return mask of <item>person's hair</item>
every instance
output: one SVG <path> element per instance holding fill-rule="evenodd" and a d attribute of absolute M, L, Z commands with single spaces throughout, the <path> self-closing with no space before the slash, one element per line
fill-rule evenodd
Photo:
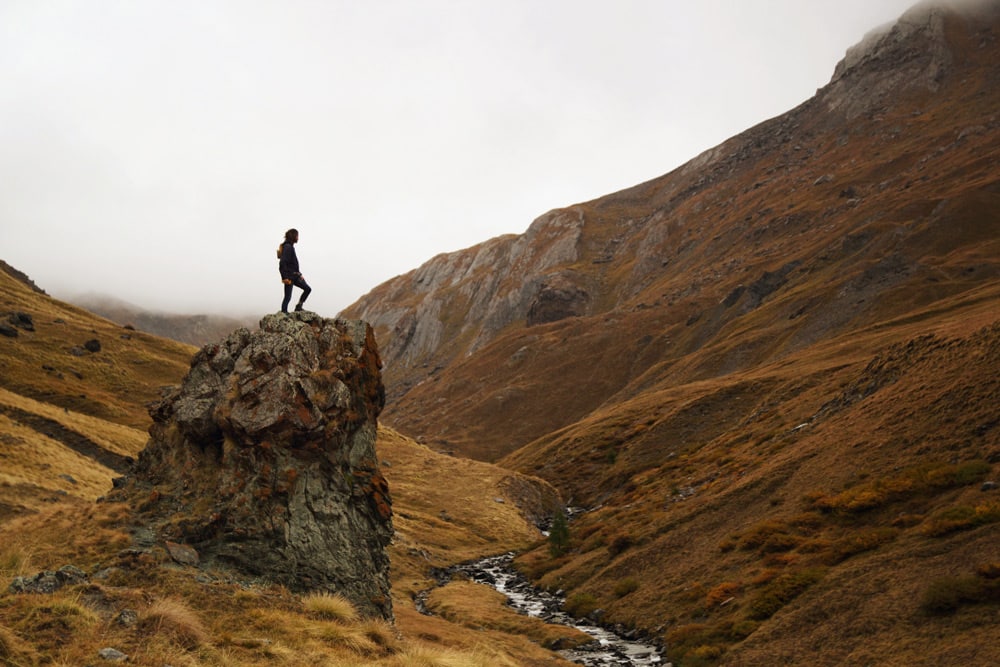
<path fill-rule="evenodd" d="M 297 229 L 292 228 L 285 232 L 285 241 L 290 241 L 299 234 Z"/>

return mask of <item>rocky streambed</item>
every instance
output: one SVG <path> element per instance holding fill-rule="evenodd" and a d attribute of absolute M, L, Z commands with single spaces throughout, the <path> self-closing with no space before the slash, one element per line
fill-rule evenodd
<path fill-rule="evenodd" d="M 618 632 L 599 626 L 590 620 L 574 618 L 561 610 L 565 599 L 535 587 L 512 567 L 513 553 L 508 553 L 452 567 L 437 573 L 439 581 L 444 584 L 457 574 L 462 574 L 471 580 L 491 586 L 508 597 L 508 604 L 520 613 L 540 618 L 550 623 L 557 623 L 573 627 L 593 637 L 594 641 L 574 649 L 559 651 L 565 658 L 588 667 L 658 666 L 666 667 L 661 648 L 638 637 L 627 636 L 628 631 L 620 628 Z M 423 611 L 421 601 L 418 599 L 418 607 Z"/>

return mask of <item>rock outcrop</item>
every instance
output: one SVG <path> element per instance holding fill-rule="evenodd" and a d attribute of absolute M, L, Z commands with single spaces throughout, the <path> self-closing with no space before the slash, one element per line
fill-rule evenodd
<path fill-rule="evenodd" d="M 372 323 L 382 344 L 390 402 L 383 420 L 432 447 L 491 460 L 579 420 L 613 398 L 631 395 L 674 366 L 680 377 L 707 379 L 783 356 L 862 325 L 893 318 L 995 274 L 995 253 L 989 255 L 997 176 L 991 160 L 998 143 L 997 63 L 1000 52 L 1000 2 L 924 2 L 849 51 L 827 86 L 795 108 L 744 131 L 667 174 L 633 187 L 540 216 L 523 235 L 501 237 L 432 260 L 375 288 L 344 312 Z"/>
<path fill-rule="evenodd" d="M 372 330 L 365 322 L 324 319 L 310 313 L 264 316 L 257 331 L 239 328 L 221 343 L 204 346 L 194 358 L 185 382 L 151 407 L 151 437 L 131 474 L 118 480 L 109 500 L 129 500 L 143 529 L 152 529 L 160 542 L 188 545 L 199 554 L 193 561 L 201 567 L 221 567 L 282 584 L 299 591 L 314 590 L 342 593 L 365 615 L 392 618 L 386 548 L 392 536 L 390 496 L 375 455 L 377 417 L 385 402 L 379 355 Z"/>
<path fill-rule="evenodd" d="M 444 364 L 474 351 L 493 340 L 502 331 L 513 324 L 523 325 L 533 307 L 540 322 L 589 312 L 590 298 L 586 287 L 572 284 L 572 274 L 562 268 L 579 258 L 583 216 L 575 209 L 559 209 L 540 216 L 524 234 L 498 237 L 469 249 L 438 255 L 417 269 L 377 287 L 344 312 L 369 322 L 387 342 L 383 352 L 388 364 L 394 369 Z M 393 396 L 398 396 L 406 388 L 407 380 L 397 374 L 392 385 Z M 559 293 L 552 293 L 552 285 L 558 286 Z"/>

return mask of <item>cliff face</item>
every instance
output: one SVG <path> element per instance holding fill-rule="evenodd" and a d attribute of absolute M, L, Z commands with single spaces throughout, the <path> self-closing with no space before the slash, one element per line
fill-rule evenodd
<path fill-rule="evenodd" d="M 747 130 L 666 175 L 595 200 L 544 214 L 522 235 L 501 237 L 459 252 L 438 256 L 414 271 L 377 287 L 345 312 L 373 323 L 384 352 L 389 403 L 384 419 L 393 426 L 438 447 L 492 460 L 584 417 L 599 406 L 652 385 L 647 371 L 663 364 L 676 384 L 740 371 L 929 305 L 936 300 L 992 283 L 1000 271 L 992 250 L 997 230 L 988 223 L 1000 186 L 993 158 L 1000 151 L 998 2 L 920 4 L 891 26 L 873 32 L 838 64 L 830 83 L 798 107 Z"/>
<path fill-rule="evenodd" d="M 287 316 L 277 314 L 264 317 L 257 332 L 239 328 L 224 341 L 200 349 L 184 382 L 149 409 L 154 420 L 149 441 L 131 475 L 117 481 L 112 500 L 129 500 L 136 508 L 139 522 L 162 540 L 194 548 L 200 563 L 219 566 L 284 584 L 293 590 L 329 590 L 346 595 L 365 615 L 392 617 L 386 549 L 392 536 L 391 502 L 386 482 L 379 470 L 375 449 L 377 418 L 384 401 L 379 355 L 371 329 L 364 322 L 323 319 L 309 312 Z"/>
<path fill-rule="evenodd" d="M 412 375 L 403 370 L 444 365 L 456 357 L 472 353 L 488 343 L 513 322 L 522 322 L 529 318 L 545 322 L 558 312 L 560 317 L 587 314 L 592 310 L 586 277 L 569 268 L 579 259 L 579 244 L 584 221 L 578 211 L 558 210 L 539 217 L 523 235 L 499 237 L 463 251 L 439 255 L 414 271 L 379 286 L 345 311 L 352 315 L 364 312 L 384 342 L 384 354 L 398 374 L 399 385 L 391 391 L 393 396 L 400 396 L 405 387 L 422 376 L 422 371 Z"/>

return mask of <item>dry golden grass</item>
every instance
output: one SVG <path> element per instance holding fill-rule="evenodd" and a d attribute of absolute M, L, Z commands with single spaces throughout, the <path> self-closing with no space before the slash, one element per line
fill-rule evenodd
<path fill-rule="evenodd" d="M 506 634 L 526 637 L 542 646 L 562 645 L 567 648 L 592 641 L 591 637 L 580 631 L 564 626 L 548 624 L 538 618 L 530 617 L 516 613 L 506 603 L 506 598 L 502 593 L 482 584 L 464 581 L 450 583 L 433 591 L 427 601 L 428 608 L 445 619 L 481 632 L 494 631 Z"/>
<path fill-rule="evenodd" d="M 170 567 L 160 550 L 121 563 L 126 538 L 98 511 L 48 485 L 43 467 L 71 462 L 50 442 L 38 441 L 47 458 L 10 469 L 0 500 L 11 519 L 0 540 L 30 533 L 34 541 L 8 556 L 9 571 L 76 563 L 90 572 L 114 566 L 100 607 L 72 589 L 49 599 L 51 610 L 0 592 L 0 628 L 28 621 L 31 650 L 55 664 L 88 664 L 100 638 L 128 649 L 136 664 L 214 665 L 385 664 L 559 664 L 538 646 L 556 631 L 509 615 L 496 598 L 459 583 L 434 591 L 435 618 L 416 613 L 412 596 L 434 585 L 427 570 L 489 553 L 538 546 L 521 561 L 548 586 L 568 589 L 574 608 L 604 608 L 607 620 L 663 631 L 676 661 L 686 664 L 991 664 L 1000 662 L 993 583 L 998 529 L 996 505 L 977 484 L 997 477 L 997 399 L 1000 358 L 996 167 L 997 132 L 955 136 L 994 113 L 997 87 L 989 85 L 963 104 L 950 104 L 952 89 L 852 125 L 847 143 L 817 120 L 802 116 L 800 161 L 774 142 L 776 124 L 757 130 L 725 177 L 695 170 L 573 209 L 586 218 L 579 262 L 566 267 L 594 285 L 594 315 L 531 328 L 514 321 L 494 342 L 467 356 L 469 298 L 446 293 L 444 357 L 458 360 L 421 384 L 429 366 L 396 364 L 413 388 L 383 416 L 438 447 L 493 459 L 530 442 L 503 463 L 556 482 L 568 500 L 598 508 L 573 522 L 565 555 L 555 558 L 517 509 L 509 474 L 495 467 L 443 456 L 384 428 L 378 444 L 394 499 L 397 539 L 390 552 L 399 641 L 362 623 L 317 619 L 297 597 L 278 589 L 246 590 L 222 577 L 209 585 Z M 130 338 L 84 314 L 0 283 L 6 306 L 35 313 L 38 335 L 0 341 L 4 388 L 80 413 L 141 427 L 148 421 L 141 404 L 157 385 L 177 382 L 187 363 L 158 341 Z M 141 646 L 103 611 L 169 597 L 198 612 L 209 639 L 190 651 L 165 635 Z M 786 285 L 757 303 L 724 298 L 794 259 L 803 260 Z M 97 334 L 107 346 L 101 354 L 74 358 L 66 350 Z M 612 263 L 590 261 L 619 235 L 626 240 Z M 988 40 L 967 50 L 996 62 L 997 46 Z M 820 167 L 838 175 L 831 185 L 815 185 Z M 22 440 L 30 435 L 8 420 L 0 428 Z M 631 235 L 659 224 L 662 238 Z M 888 142 L 885 127 L 904 129 Z M 72 650 L 51 640 L 69 636 Z"/>
<path fill-rule="evenodd" d="M 209 642 L 209 634 L 199 615 L 183 602 L 167 598 L 156 601 L 141 613 L 138 620 L 137 627 L 145 634 L 167 638 L 171 643 L 175 643 L 186 649 L 190 650 Z"/>
<path fill-rule="evenodd" d="M 144 446 L 148 438 L 146 431 L 123 425 L 28 398 L 0 387 L 0 406 L 9 406 L 56 421 L 69 429 L 82 434 L 105 449 L 124 456 L 135 456 Z"/>
<path fill-rule="evenodd" d="M 503 654 L 485 647 L 467 651 L 444 650 L 432 647 L 416 645 L 408 649 L 397 656 L 386 665 L 393 667 L 514 667 L 519 664 Z"/>
<path fill-rule="evenodd" d="M 7 651 L 27 665 L 42 659 L 57 665 L 88 664 L 100 649 L 110 645 L 129 655 L 130 664 L 158 667 L 165 661 L 176 666 L 226 665 L 236 667 L 263 665 L 399 665 L 562 664 L 536 643 L 497 629 L 490 638 L 491 649 L 482 648 L 483 636 L 475 628 L 413 613 L 411 592 L 433 586 L 424 554 L 434 553 L 435 564 L 444 565 L 529 544 L 539 532 L 516 511 L 513 497 L 497 502 L 511 492 L 504 482 L 511 474 L 486 464 L 459 461 L 432 452 L 392 432 L 383 434 L 378 452 L 393 463 L 387 468 L 400 482 L 393 489 L 396 512 L 410 528 L 403 550 L 398 542 L 392 549 L 397 625 L 357 618 L 352 606 L 336 595 L 316 594 L 299 597 L 279 589 L 200 583 L 191 571 L 175 570 L 161 547 L 138 557 L 127 556 L 129 515 L 127 506 L 93 502 L 93 497 L 110 488 L 111 473 L 61 446 L 7 419 L 1 432 L 26 439 L 34 450 L 28 456 L 9 458 L 18 464 L 4 470 L 16 483 L 6 489 L 35 488 L 44 493 L 21 514 L 0 523 L 0 628 L 11 628 Z M 13 577 L 72 563 L 92 575 L 105 569 L 105 580 L 58 591 L 50 596 L 15 596 L 5 590 Z M 63 466 L 92 487 L 46 500 L 46 464 Z M 466 473 L 469 486 L 457 500 L 442 492 L 422 493 L 424 488 L 440 489 L 450 477 Z M 8 403 L 65 421 L 66 413 L 7 395 Z M 140 612 L 134 627 L 124 627 L 115 619 L 124 608 Z M 473 499 L 472 486 L 482 484 L 489 496 Z M 410 473 L 420 475 L 419 483 L 405 481 Z M 434 625 L 433 632 L 424 632 L 425 621 Z M 103 430 L 97 432 L 120 433 L 115 426 Z M 520 632 L 512 622 L 506 632 Z M 426 548 L 418 539 L 429 538 Z M 83 433 L 86 425 L 74 424 Z"/>
<path fill-rule="evenodd" d="M 0 455 L 18 463 L 0 470 L 0 485 L 10 486 L 27 485 L 36 487 L 47 492 L 65 494 L 92 500 L 107 492 L 112 478 L 118 476 L 115 472 L 72 450 L 61 443 L 38 433 L 0 414 Z"/>
<path fill-rule="evenodd" d="M 144 404 L 157 398 L 160 386 L 177 383 L 187 370 L 196 348 L 135 331 L 130 331 L 84 310 L 34 292 L 5 273 L 0 271 L 0 310 L 26 312 L 33 317 L 35 332 L 21 331 L 17 338 L 0 337 L 0 387 L 23 396 L 45 401 L 57 407 L 97 417 L 126 426 L 143 429 L 150 423 Z M 99 353 L 76 356 L 70 352 L 96 337 L 103 347 Z"/>
<path fill-rule="evenodd" d="M 335 593 L 323 592 L 313 592 L 304 596 L 302 600 L 304 608 L 311 614 L 323 619 L 348 622 L 352 622 L 358 620 L 358 613 L 352 603 L 343 596 Z"/>

